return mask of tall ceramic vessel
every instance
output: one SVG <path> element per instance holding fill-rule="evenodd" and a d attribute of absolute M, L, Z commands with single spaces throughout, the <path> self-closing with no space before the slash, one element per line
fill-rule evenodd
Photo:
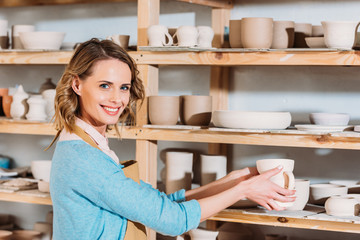
<path fill-rule="evenodd" d="M 241 48 L 243 47 L 241 41 L 241 19 L 237 20 L 230 20 L 229 27 L 229 40 L 231 48 Z"/>
<path fill-rule="evenodd" d="M 294 45 L 294 29 L 295 23 L 292 21 L 274 21 L 273 26 L 273 38 L 271 48 L 274 49 L 292 48 Z"/>
<path fill-rule="evenodd" d="M 55 109 L 54 105 L 56 90 L 54 89 L 47 89 L 42 92 L 42 96 L 45 101 L 46 101 L 45 110 L 47 116 L 47 120 L 50 121 L 54 115 L 55 113 Z"/>
<path fill-rule="evenodd" d="M 323 27 L 325 40 L 325 43 L 328 48 L 335 48 L 352 49 L 356 42 L 356 34 L 359 24 L 359 22 L 355 21 L 322 21 L 321 23 Z"/>
<path fill-rule="evenodd" d="M 241 23 L 241 41 L 244 48 L 263 48 L 267 49 L 271 47 L 273 36 L 273 18 L 263 18 L 251 17 L 249 18 L 242 18 Z"/>
<path fill-rule="evenodd" d="M 46 110 L 45 111 L 46 106 L 46 102 L 42 97 L 41 95 L 32 95 L 27 101 L 29 105 L 29 110 L 27 114 L 26 115 L 26 119 L 30 120 L 31 121 L 46 121 L 47 117 Z"/>
<path fill-rule="evenodd" d="M 22 85 L 19 85 L 13 96 L 13 99 L 10 110 L 10 114 L 13 119 L 18 120 L 24 117 L 28 109 L 28 104 L 27 106 L 26 100 L 29 96 L 24 90 Z"/>
<path fill-rule="evenodd" d="M 225 176 L 227 172 L 227 160 L 226 156 L 218 155 L 202 155 L 204 154 L 200 155 L 201 163 L 201 185 L 205 185 L 209 183 L 219 179 Z"/>

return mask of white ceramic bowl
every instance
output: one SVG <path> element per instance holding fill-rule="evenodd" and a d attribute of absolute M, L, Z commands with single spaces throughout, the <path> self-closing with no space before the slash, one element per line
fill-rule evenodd
<path fill-rule="evenodd" d="M 306 44 L 307 44 L 309 48 L 326 48 L 324 37 L 305 37 Z"/>
<path fill-rule="evenodd" d="M 21 32 L 19 33 L 20 39 L 24 47 L 24 49 L 33 50 L 45 49 L 48 50 L 59 50 L 63 41 L 65 36 L 65 32 L 44 32 L 37 31 L 33 32 Z"/>
<path fill-rule="evenodd" d="M 39 181 L 38 182 L 38 189 L 40 192 L 49 193 L 50 191 L 50 189 L 49 182 L 41 180 Z"/>
<path fill-rule="evenodd" d="M 31 170 L 33 175 L 35 179 L 43 180 L 47 182 L 50 182 L 51 161 L 52 160 L 36 160 L 31 162 Z"/>
<path fill-rule="evenodd" d="M 290 126 L 291 122 L 291 114 L 288 112 L 255 112 L 239 111 L 221 110 L 217 110 L 219 111 L 214 111 L 213 116 L 213 121 L 214 125 L 218 127 L 233 128 L 258 129 L 285 129 Z"/>
<path fill-rule="evenodd" d="M 350 119 L 350 115 L 349 114 L 339 113 L 311 113 L 309 116 L 310 122 L 313 124 L 319 125 L 336 126 L 343 126 L 348 125 Z"/>
<path fill-rule="evenodd" d="M 330 184 L 314 184 L 310 185 L 310 203 L 317 204 L 324 204 L 327 199 L 332 196 L 339 195 L 343 195 L 347 194 L 348 190 L 347 186 L 342 185 Z"/>

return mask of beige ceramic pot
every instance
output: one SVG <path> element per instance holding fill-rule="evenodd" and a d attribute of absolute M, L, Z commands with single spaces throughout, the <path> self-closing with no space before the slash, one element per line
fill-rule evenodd
<path fill-rule="evenodd" d="M 241 48 L 243 47 L 241 41 L 241 19 L 237 20 L 230 20 L 229 27 L 229 37 L 230 47 L 233 48 Z"/>
<path fill-rule="evenodd" d="M 358 216 L 359 214 L 360 207 L 360 203 L 356 198 L 348 196 L 332 196 L 326 200 L 325 205 L 326 212 L 328 215 L 344 217 L 349 217 Z"/>
<path fill-rule="evenodd" d="M 295 192 L 296 199 L 293 205 L 287 208 L 287 210 L 292 210 L 296 211 L 303 210 L 307 203 L 309 199 L 309 191 L 310 181 L 308 180 L 299 179 L 295 179 L 295 186 L 296 194 Z"/>
<path fill-rule="evenodd" d="M 297 48 L 308 48 L 308 47 L 305 40 L 306 37 L 311 37 L 312 35 L 312 24 L 308 23 L 295 23 L 295 34 L 294 47 Z"/>
<path fill-rule="evenodd" d="M 187 95 L 185 95 L 180 97 L 180 104 L 181 108 L 180 113 L 181 122 L 186 125 L 203 126 L 208 126 L 211 120 L 212 110 L 212 97 L 210 96 Z"/>
<path fill-rule="evenodd" d="M 322 24 L 324 31 L 325 43 L 328 48 L 333 48 L 352 49 L 356 42 L 356 34 L 359 24 L 359 22 L 353 21 L 323 21 Z"/>
<path fill-rule="evenodd" d="M 130 37 L 129 35 L 125 35 L 113 34 L 115 35 L 108 36 L 107 39 L 112 41 L 120 46 L 124 49 L 128 49 L 129 41 Z"/>
<path fill-rule="evenodd" d="M 273 18 L 261 18 L 253 17 L 251 18 L 243 18 L 241 22 L 241 41 L 244 48 L 258 48 L 263 49 L 261 48 L 267 49 L 271 47 L 273 36 Z"/>
<path fill-rule="evenodd" d="M 295 23 L 292 21 L 274 21 L 273 26 L 273 38 L 271 48 L 275 49 L 292 48 L 294 45 L 294 29 Z"/>
<path fill-rule="evenodd" d="M 151 124 L 158 125 L 174 125 L 178 122 L 179 116 L 179 97 L 177 96 L 149 96 L 149 119 L 151 123 Z"/>
<path fill-rule="evenodd" d="M 329 197 L 337 195 L 343 195 L 347 194 L 348 190 L 347 186 L 332 184 L 313 184 L 311 185 L 310 186 L 310 197 L 309 201 L 310 203 L 323 205 Z"/>

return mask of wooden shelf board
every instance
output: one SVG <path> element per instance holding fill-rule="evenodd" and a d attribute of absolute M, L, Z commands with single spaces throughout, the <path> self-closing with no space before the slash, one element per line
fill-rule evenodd
<path fill-rule="evenodd" d="M 240 211 L 229 210 L 225 210 L 209 219 L 210 220 L 241 223 L 257 224 L 273 226 L 286 227 L 307 229 L 318 230 L 337 231 L 341 232 L 356 233 L 360 233 L 360 225 L 352 223 L 346 222 L 327 221 L 301 218 L 282 217 L 274 216 L 270 216 L 251 214 L 245 214 Z"/>
<path fill-rule="evenodd" d="M 217 8 L 225 8 L 230 9 L 228 8 L 233 8 L 233 0 L 175 0 L 181 2 L 185 2 L 195 4 L 207 6 Z"/>
<path fill-rule="evenodd" d="M 28 203 L 35 204 L 48 205 L 52 205 L 52 202 L 50 198 L 42 197 L 38 197 L 22 195 L 18 193 L 8 193 L 0 192 L 0 200 L 3 201 L 15 202 Z"/>

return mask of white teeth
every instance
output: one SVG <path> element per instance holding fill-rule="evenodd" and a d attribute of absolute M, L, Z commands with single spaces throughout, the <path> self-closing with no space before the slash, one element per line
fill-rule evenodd
<path fill-rule="evenodd" d="M 112 108 L 106 107 L 104 106 L 103 108 L 108 111 L 110 112 L 114 112 L 118 111 L 118 108 Z"/>

